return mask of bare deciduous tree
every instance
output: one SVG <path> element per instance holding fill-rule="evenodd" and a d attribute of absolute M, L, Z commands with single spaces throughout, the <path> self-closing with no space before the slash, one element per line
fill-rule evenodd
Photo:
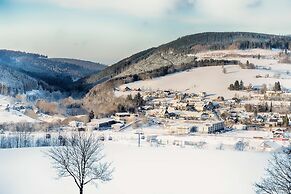
<path fill-rule="evenodd" d="M 97 181 L 103 182 L 112 180 L 113 169 L 111 168 L 111 164 L 103 161 L 104 157 L 102 144 L 99 142 L 98 138 L 96 138 L 91 134 L 81 133 L 76 134 L 66 139 L 66 145 L 62 147 L 54 147 L 49 150 L 47 154 L 53 160 L 54 166 L 57 169 L 59 177 L 72 177 L 76 185 L 78 186 L 80 194 L 83 194 L 84 186 L 91 182 L 97 184 Z"/>
<path fill-rule="evenodd" d="M 288 149 L 288 150 L 281 153 L 275 153 L 272 158 L 273 159 L 269 161 L 269 166 L 266 170 L 266 177 L 262 179 L 260 183 L 256 183 L 255 185 L 256 193 L 261 194 L 291 194 L 291 149 Z"/>

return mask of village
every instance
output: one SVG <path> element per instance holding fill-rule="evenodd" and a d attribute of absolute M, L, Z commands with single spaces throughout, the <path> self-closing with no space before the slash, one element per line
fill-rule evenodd
<path fill-rule="evenodd" d="M 291 94 L 287 91 L 278 91 L 268 90 L 262 93 L 261 88 L 255 87 L 246 94 L 227 99 L 222 96 L 214 96 L 205 92 L 195 93 L 185 92 L 170 90 L 150 90 L 138 88 L 132 88 L 124 86 L 119 88 L 115 88 L 115 91 L 125 96 L 134 96 L 139 100 L 135 111 L 120 111 L 106 117 L 102 117 L 95 115 L 93 111 L 86 115 L 78 115 L 67 121 L 57 125 L 50 126 L 36 136 L 44 137 L 46 142 L 53 138 L 60 138 L 64 133 L 80 131 L 87 131 L 97 133 L 102 141 L 111 141 L 126 140 L 132 142 L 145 142 L 154 143 L 157 145 L 175 145 L 182 146 L 189 145 L 199 147 L 211 147 L 217 149 L 227 149 L 225 148 L 264 151 L 271 151 L 275 150 L 281 146 L 289 144 L 291 139 L 290 128 L 291 123 L 290 104 L 289 102 Z M 65 118 L 45 114 L 29 105 L 17 101 L 14 103 L 1 105 L 2 112 L 13 114 L 27 121 L 32 120 L 25 113 L 29 111 L 38 116 L 38 122 L 52 122 L 57 119 L 66 120 Z M 86 120 L 81 118 L 89 118 Z"/>
<path fill-rule="evenodd" d="M 101 140 L 106 140 L 106 133 L 108 140 L 112 140 L 114 136 L 118 136 L 127 134 L 129 139 L 135 139 L 139 136 L 135 134 L 141 134 L 141 138 L 160 143 L 165 142 L 167 144 L 180 145 L 191 144 L 192 139 L 197 144 L 209 141 L 214 138 L 222 143 L 215 142 L 216 146 L 223 144 L 228 141 L 224 138 L 231 139 L 234 147 L 237 143 L 250 144 L 254 143 L 253 147 L 258 147 L 258 143 L 261 149 L 273 150 L 283 145 L 289 144 L 290 138 L 290 104 L 284 103 L 286 98 L 289 98 L 290 93 L 282 92 L 266 91 L 265 94 L 261 94 L 255 90 L 249 98 L 242 98 L 236 97 L 226 100 L 223 96 L 213 97 L 204 92 L 198 94 L 186 93 L 170 90 L 144 90 L 125 87 L 117 90 L 126 94 L 138 95 L 142 100 L 137 112 L 133 113 L 127 112 L 118 112 L 107 118 L 94 118 L 94 114 L 87 124 L 81 122 L 75 121 L 70 122 L 69 126 L 74 130 L 97 131 L 103 135 Z M 284 99 L 281 101 L 269 101 L 274 98 L 279 99 Z M 202 136 L 204 140 L 201 140 Z"/>

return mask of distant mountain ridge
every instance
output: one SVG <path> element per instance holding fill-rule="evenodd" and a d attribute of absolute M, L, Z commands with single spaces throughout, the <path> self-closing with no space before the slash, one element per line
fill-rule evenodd
<path fill-rule="evenodd" d="M 102 64 L 79 60 L 73 59 L 63 59 L 49 58 L 45 55 L 35 54 L 17 51 L 5 50 L 0 50 L 0 64 L 1 72 L 3 76 L 0 79 L 0 93 L 22 93 L 28 90 L 42 88 L 53 90 L 61 90 L 68 91 L 73 83 L 75 81 L 89 75 L 97 73 L 105 68 L 106 66 Z"/>
<path fill-rule="evenodd" d="M 97 71 L 95 70 L 99 71 L 102 70 L 107 67 L 106 65 L 99 63 L 97 63 L 89 61 L 77 59 L 65 58 L 48 58 L 51 60 L 64 63 L 73 64 L 83 67 L 85 69 L 91 70 L 93 71 Z"/>
<path fill-rule="evenodd" d="M 161 76 L 195 67 L 226 64 L 231 63 L 228 61 L 207 61 L 197 62 L 195 54 L 202 51 L 210 50 L 233 49 L 249 49 L 256 48 L 269 49 L 273 48 L 280 49 L 290 49 L 291 45 L 291 36 L 286 36 L 246 32 L 205 32 L 182 37 L 168 43 L 142 51 L 124 59 L 110 66 L 106 66 L 101 64 L 77 59 L 55 58 L 50 58 L 44 55 L 7 50 L 0 50 L 0 71 L 3 76 L 0 77 L 0 93 L 22 93 L 28 90 L 42 88 L 49 90 L 60 90 L 84 94 L 95 86 L 108 80 L 125 82 L 129 82 Z"/>
<path fill-rule="evenodd" d="M 87 90 L 91 88 L 95 85 L 113 79 L 125 79 L 129 80 L 132 78 L 142 79 L 140 75 L 144 76 L 155 72 L 156 71 L 167 71 L 187 65 L 192 65 L 195 63 L 195 53 L 207 50 L 236 49 L 251 49 L 256 48 L 269 49 L 273 48 L 280 49 L 290 49 L 291 43 L 291 36 L 284 36 L 268 34 L 247 32 L 204 32 L 206 33 L 201 33 L 185 36 L 171 42 L 162 45 L 158 47 L 154 47 L 140 52 L 122 60 L 106 68 L 102 71 L 79 80 L 76 84 L 79 89 Z"/>

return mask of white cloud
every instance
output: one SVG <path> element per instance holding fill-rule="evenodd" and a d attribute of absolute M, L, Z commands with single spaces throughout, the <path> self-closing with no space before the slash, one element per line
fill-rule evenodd
<path fill-rule="evenodd" d="M 245 23 L 251 20 L 251 15 L 253 20 L 260 19 L 263 15 L 265 18 L 270 16 L 274 18 L 284 15 L 285 18 L 291 19 L 290 8 L 291 10 L 291 0 L 222 0 L 12 0 L 17 2 L 44 3 L 50 4 L 65 8 L 71 8 L 112 14 L 113 13 L 123 14 L 136 17 L 147 18 L 164 17 L 171 16 L 171 18 L 175 18 L 175 14 L 179 12 L 185 17 L 184 20 L 190 20 L 186 17 L 193 17 L 195 14 L 195 21 L 199 16 L 198 20 L 212 21 L 235 22 L 241 22 Z M 184 13 L 186 9 L 188 12 Z"/>
<path fill-rule="evenodd" d="M 291 26 L 287 25 L 291 19 L 291 0 L 263 0 L 265 1 L 259 0 L 196 0 L 195 5 L 196 14 L 195 17 L 190 15 L 180 19 L 187 23 L 198 24 L 206 24 L 225 27 L 230 27 L 237 30 L 256 31 L 260 31 L 274 33 L 283 33 L 287 31 L 291 32 Z M 229 29 L 225 29 L 226 32 Z"/>
<path fill-rule="evenodd" d="M 66 8 L 86 9 L 88 10 L 103 11 L 103 12 L 107 11 L 110 13 L 116 12 L 140 17 L 155 17 L 162 16 L 170 11 L 174 10 L 178 4 L 182 1 L 193 1 L 191 0 L 13 0 L 19 2 L 45 3 L 52 4 Z"/>
<path fill-rule="evenodd" d="M 289 25 L 291 18 L 291 0 L 10 0 L 19 3 L 27 3 L 33 8 L 33 4 L 55 5 L 53 6 L 48 6 L 48 10 L 42 15 L 41 10 L 33 11 L 21 10 L 13 17 L 7 20 L 9 14 L 3 13 L 3 18 L 0 12 L 1 35 L 0 40 L 2 47 L 13 49 L 44 53 L 53 56 L 74 57 L 92 60 L 109 62 L 114 62 L 136 52 L 168 41 L 183 35 L 204 31 L 251 31 L 282 34 L 291 34 L 291 25 Z M 134 20 L 128 20 L 128 17 L 123 17 L 123 15 L 134 17 Z M 86 10 L 81 12 L 72 11 L 69 9 Z M 61 7 L 54 12 L 54 6 Z M 63 14 L 63 8 L 68 10 Z M 48 12 L 50 9 L 52 13 Z"/>

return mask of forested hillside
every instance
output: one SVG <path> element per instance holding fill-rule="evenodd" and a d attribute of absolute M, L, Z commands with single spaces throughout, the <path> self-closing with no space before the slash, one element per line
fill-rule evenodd
<path fill-rule="evenodd" d="M 72 59 L 51 59 L 44 55 L 28 53 L 17 51 L 4 50 L 0 50 L 0 69 L 1 73 L 0 82 L 0 94 L 11 94 L 22 93 L 29 90 L 44 88 L 42 89 L 55 90 L 70 91 L 72 87 L 73 82 L 86 76 L 97 73 L 101 70 L 105 68 L 105 65 L 100 64 L 87 61 L 78 60 Z"/>
<path fill-rule="evenodd" d="M 290 49 L 291 45 L 291 36 L 281 36 L 257 33 L 239 32 L 208 32 L 206 33 L 200 33 L 179 38 L 176 40 L 155 48 L 151 48 L 133 55 L 117 63 L 110 66 L 96 74 L 92 75 L 80 80 L 76 85 L 78 89 L 87 91 L 95 85 L 111 79 L 124 79 L 129 81 L 133 80 L 149 78 L 197 66 L 209 65 L 207 61 L 202 64 L 195 61 L 195 54 L 202 51 L 209 50 L 234 49 L 250 49 L 254 48 L 271 49 L 273 48 L 278 49 Z M 215 65 L 212 60 L 209 64 Z"/>

